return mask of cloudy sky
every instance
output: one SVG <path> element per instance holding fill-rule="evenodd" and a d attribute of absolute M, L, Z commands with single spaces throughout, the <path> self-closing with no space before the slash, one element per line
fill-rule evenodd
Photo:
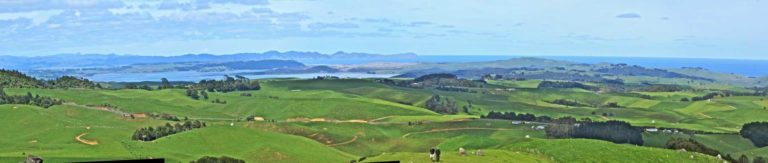
<path fill-rule="evenodd" d="M 543 55 L 679 57 L 768 59 L 768 3 L 760 0 L 579 0 L 364 0 L 311 0 L 305 1 L 227 0 L 143 1 L 49 0 L 0 0 L 0 55 L 33 56 L 67 53 L 106 53 L 148 55 L 178 55 L 192 53 L 206 53 L 219 54 L 276 50 L 316 51 L 326 53 L 340 51 L 390 54 L 411 52 L 427 55 L 501 55 L 532 56 Z"/>

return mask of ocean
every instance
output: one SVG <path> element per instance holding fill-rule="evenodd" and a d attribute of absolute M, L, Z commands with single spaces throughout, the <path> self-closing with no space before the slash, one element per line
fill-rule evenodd
<path fill-rule="evenodd" d="M 624 63 L 628 64 L 654 68 L 670 68 L 693 67 L 701 67 L 712 71 L 719 72 L 739 74 L 751 77 L 759 77 L 768 76 L 768 60 L 755 60 L 733 59 L 711 59 L 689 58 L 661 58 L 639 57 L 597 57 L 575 56 L 537 56 L 537 58 L 542 58 L 567 61 L 579 63 L 587 63 L 591 64 L 600 63 Z M 502 60 L 521 57 L 530 57 L 528 56 L 484 56 L 462 55 L 453 55 L 449 56 L 443 55 L 423 55 L 415 59 L 420 62 L 468 62 L 489 61 Z"/>

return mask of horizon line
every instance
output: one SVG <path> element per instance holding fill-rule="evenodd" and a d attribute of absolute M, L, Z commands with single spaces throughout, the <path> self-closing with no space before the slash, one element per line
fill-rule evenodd
<path fill-rule="evenodd" d="M 563 54 L 539 54 L 541 55 L 533 54 L 479 54 L 475 55 L 467 54 L 446 54 L 424 53 L 424 54 L 412 52 L 393 53 L 389 54 L 364 52 L 356 52 L 338 51 L 331 53 L 326 53 L 315 51 L 308 51 L 288 50 L 286 51 L 272 50 L 260 52 L 247 52 L 225 53 L 216 54 L 212 53 L 190 53 L 171 55 L 134 54 L 124 53 L 121 54 L 117 53 L 84 53 L 80 52 L 70 53 L 63 53 L 44 55 L 27 56 L 19 55 L 0 54 L 0 56 L 22 57 L 26 58 L 43 57 L 48 57 L 62 55 L 105 55 L 128 56 L 160 57 L 176 57 L 192 55 L 205 55 L 222 56 L 240 54 L 263 54 L 271 52 L 286 53 L 291 52 L 314 53 L 325 55 L 333 55 L 339 53 L 354 53 L 378 55 L 388 56 L 401 55 L 432 56 L 497 56 L 522 57 L 531 57 L 535 58 L 548 57 L 599 57 L 622 58 L 648 58 L 671 59 L 698 59 L 727 60 L 755 60 L 768 61 L 768 58 L 751 58 L 737 57 L 733 58 L 721 57 L 691 57 L 669 56 L 639 56 L 635 55 L 625 56 L 597 55 L 581 55 L 577 54 L 573 55 Z"/>

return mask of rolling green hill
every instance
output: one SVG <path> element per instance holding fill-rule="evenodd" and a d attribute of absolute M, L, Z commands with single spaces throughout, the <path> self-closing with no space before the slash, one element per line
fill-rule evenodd
<path fill-rule="evenodd" d="M 539 116 L 588 118 L 596 121 L 619 120 L 628 122 L 635 126 L 664 127 L 722 133 L 718 134 L 695 134 L 694 139 L 725 153 L 733 155 L 764 156 L 768 154 L 764 148 L 756 148 L 749 142 L 735 134 L 743 123 L 763 120 L 768 113 L 765 97 L 753 96 L 715 97 L 711 100 L 691 102 L 681 101 L 679 97 L 701 96 L 714 90 L 694 90 L 675 92 L 604 92 L 573 88 L 534 88 L 541 81 L 492 81 L 469 92 L 441 90 L 432 87 L 410 88 L 381 84 L 372 79 L 303 80 L 299 79 L 260 79 L 262 89 L 257 91 L 209 92 L 209 99 L 196 100 L 186 96 L 184 89 L 145 90 L 6 88 L 5 92 L 12 95 L 24 95 L 28 92 L 58 98 L 66 102 L 46 109 L 27 105 L 0 105 L 0 145 L 0 162 L 12 162 L 22 159 L 28 154 L 37 155 L 54 162 L 146 158 L 165 158 L 175 162 L 186 162 L 205 156 L 227 156 L 254 162 L 344 162 L 365 157 L 365 161 L 395 160 L 421 162 L 426 161 L 425 151 L 432 147 L 444 149 L 446 162 L 488 162 L 510 160 L 519 160 L 525 162 L 720 162 L 713 157 L 695 153 L 661 149 L 668 138 L 685 134 L 656 135 L 645 133 L 646 147 L 617 144 L 604 141 L 579 139 L 548 139 L 543 130 L 534 128 L 548 124 L 514 124 L 507 120 L 478 119 L 491 111 L 529 113 Z M 140 116 L 140 113 L 166 113 L 174 116 L 207 122 L 209 127 L 182 132 L 150 142 L 135 141 L 130 139 L 135 129 L 175 122 L 161 118 Z M 425 102 L 435 94 L 456 101 L 456 106 L 471 106 L 468 113 L 442 115 L 425 109 Z M 461 147 L 474 151 L 480 149 L 487 151 L 485 156 L 458 156 L 455 151 Z M 565 99 L 584 104 L 580 106 L 569 106 L 553 103 L 557 99 Z M 595 86 L 604 86 L 599 83 L 583 83 Z M 133 114 L 138 117 L 132 118 L 124 114 Z M 618 107 L 607 105 L 614 102 Z"/>

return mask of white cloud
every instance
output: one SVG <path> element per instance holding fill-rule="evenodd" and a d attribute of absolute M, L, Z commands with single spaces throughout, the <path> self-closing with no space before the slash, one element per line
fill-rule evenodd
<path fill-rule="evenodd" d="M 24 18 L 29 19 L 31 20 L 33 25 L 39 25 L 47 21 L 53 16 L 57 15 L 63 12 L 63 10 L 44 10 L 42 11 L 31 11 L 27 12 L 5 13 L 0 13 L 0 20 L 11 20 Z"/>

